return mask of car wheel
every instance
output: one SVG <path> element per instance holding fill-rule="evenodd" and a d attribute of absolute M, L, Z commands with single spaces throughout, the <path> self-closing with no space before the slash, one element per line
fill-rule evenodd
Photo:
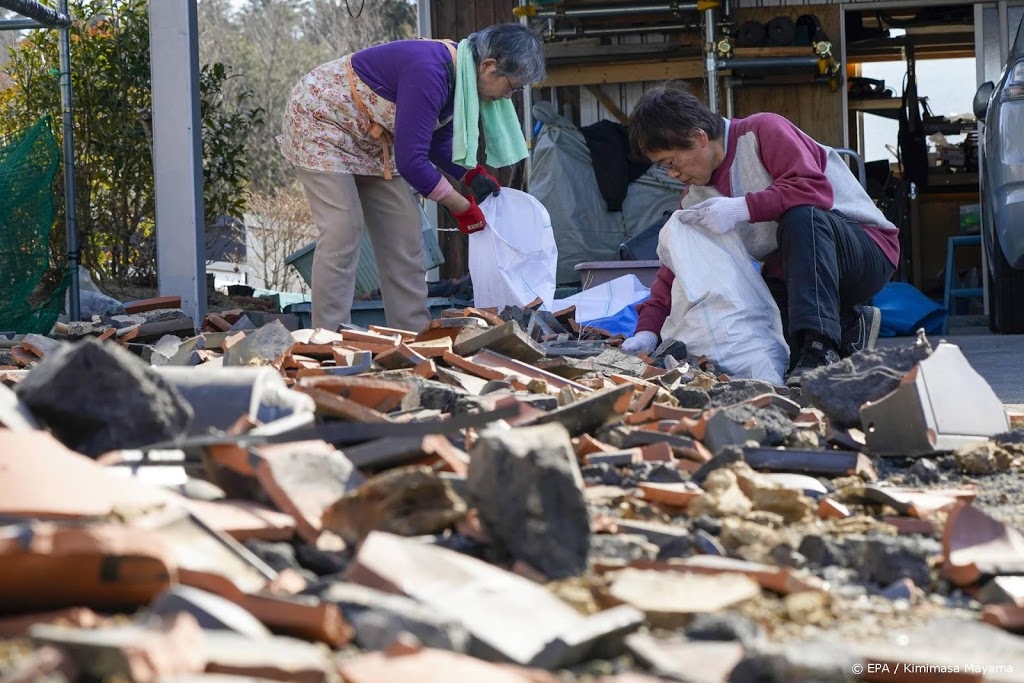
<path fill-rule="evenodd" d="M 1017 334 L 1024 333 L 1024 270 L 1016 270 L 1011 267 L 997 244 L 990 264 L 989 286 L 989 327 L 992 332 L 1003 334 Z"/>

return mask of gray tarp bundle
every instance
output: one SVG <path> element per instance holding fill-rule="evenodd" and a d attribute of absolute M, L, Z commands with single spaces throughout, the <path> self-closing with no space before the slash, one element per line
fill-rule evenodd
<path fill-rule="evenodd" d="M 680 194 L 686 186 L 669 178 L 653 167 L 630 186 L 621 212 L 609 212 L 599 190 L 589 151 L 583 136 L 571 121 L 557 114 L 551 102 L 540 102 L 533 107 L 534 118 L 544 123 L 544 129 L 534 148 L 529 192 L 544 205 L 550 216 L 559 255 L 557 278 L 559 284 L 579 283 L 580 277 L 574 268 L 576 264 L 589 261 L 616 261 L 621 243 L 661 219 L 664 214 L 678 209 Z"/>

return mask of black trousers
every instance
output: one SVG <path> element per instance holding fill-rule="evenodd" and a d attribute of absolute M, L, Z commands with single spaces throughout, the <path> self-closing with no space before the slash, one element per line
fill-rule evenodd
<path fill-rule="evenodd" d="M 854 319 L 851 307 L 868 303 L 890 279 L 895 268 L 861 225 L 848 219 L 840 213 L 811 206 L 796 206 L 787 211 L 779 222 L 777 233 L 779 248 L 774 256 L 780 259 L 785 281 L 779 280 L 766 273 L 765 279 L 781 313 L 784 331 L 794 357 L 798 356 L 805 333 L 813 332 L 832 341 L 838 347 L 841 342 L 844 323 Z"/>

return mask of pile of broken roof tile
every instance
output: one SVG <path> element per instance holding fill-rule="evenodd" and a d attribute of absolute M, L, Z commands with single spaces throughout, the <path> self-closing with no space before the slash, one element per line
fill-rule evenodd
<path fill-rule="evenodd" d="M 389 329 L 289 330 L 290 318 L 255 321 L 241 312 L 208 316 L 199 335 L 182 314 L 153 307 L 131 315 L 68 326 L 60 339 L 29 334 L 10 349 L 13 364 L 0 370 L 0 680 L 7 681 L 440 681 L 451 683 L 569 681 L 907 681 L 898 671 L 927 672 L 934 681 L 1024 680 L 1024 544 L 1017 527 L 1024 437 L 955 346 L 917 341 L 855 356 L 806 378 L 802 395 L 753 380 L 731 380 L 678 344 L 643 359 L 620 352 L 614 337 L 576 325 L 571 312 L 451 310 L 419 332 Z"/>

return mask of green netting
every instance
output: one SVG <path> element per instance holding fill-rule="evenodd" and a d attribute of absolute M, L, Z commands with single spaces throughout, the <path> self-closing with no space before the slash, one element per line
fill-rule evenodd
<path fill-rule="evenodd" d="M 59 150 L 47 116 L 28 129 L 0 138 L 0 329 L 22 333 L 49 333 L 61 309 L 68 280 L 66 271 L 51 268 L 49 241 L 55 213 L 54 180 L 59 164 Z"/>

